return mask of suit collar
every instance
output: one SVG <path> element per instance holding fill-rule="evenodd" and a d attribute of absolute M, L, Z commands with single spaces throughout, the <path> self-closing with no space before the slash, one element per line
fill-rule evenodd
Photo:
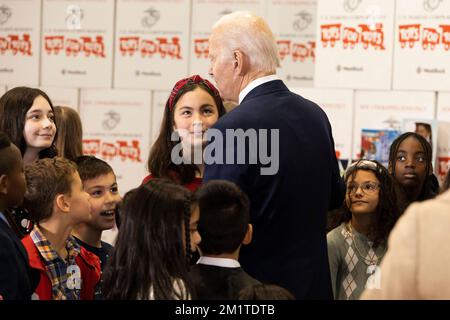
<path fill-rule="evenodd" d="M 276 80 L 279 80 L 279 77 L 275 75 L 270 75 L 268 76 L 264 76 L 256 79 L 252 81 L 240 92 L 239 97 L 239 104 L 241 104 L 246 95 L 256 87 L 268 82 Z"/>
<path fill-rule="evenodd" d="M 266 82 L 256 87 L 249 92 L 243 99 L 240 104 L 247 102 L 253 98 L 262 95 L 271 94 L 278 91 L 289 91 L 289 90 L 283 82 L 282 80 L 274 80 L 272 81 Z"/>

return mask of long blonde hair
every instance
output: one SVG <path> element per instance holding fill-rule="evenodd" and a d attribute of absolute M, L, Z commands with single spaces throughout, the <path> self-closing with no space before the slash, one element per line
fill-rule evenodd
<path fill-rule="evenodd" d="M 82 139 L 83 133 L 81 120 L 76 110 L 72 108 L 64 106 L 55 106 L 54 108 L 56 125 L 58 132 L 58 137 L 56 141 L 56 145 L 58 150 L 58 155 L 71 160 L 75 160 L 75 158 L 82 155 Z"/>

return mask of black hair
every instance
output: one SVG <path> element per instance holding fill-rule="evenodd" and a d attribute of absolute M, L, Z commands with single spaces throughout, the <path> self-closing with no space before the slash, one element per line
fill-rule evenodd
<path fill-rule="evenodd" d="M 0 131 L 0 150 L 1 150 L 10 146 L 11 145 L 11 141 L 7 135 L 3 132 Z"/>
<path fill-rule="evenodd" d="M 200 219 L 198 225 L 198 230 L 203 240 L 199 245 L 202 253 L 207 254 L 213 254 L 232 253 L 239 248 L 244 238 L 248 228 L 249 220 L 249 200 L 245 193 L 237 186 L 231 182 L 223 180 L 214 180 L 208 182 L 199 188 L 195 195 L 198 201 L 200 212 Z"/>
<path fill-rule="evenodd" d="M 395 166 L 397 153 L 400 146 L 403 141 L 410 137 L 415 138 L 421 145 L 424 151 L 425 156 L 426 160 L 426 170 L 427 176 L 431 170 L 432 166 L 432 151 L 430 143 L 426 139 L 420 135 L 414 132 L 406 132 L 401 135 L 395 139 L 391 145 L 389 153 L 389 163 L 391 167 L 391 174 L 395 177 Z"/>
<path fill-rule="evenodd" d="M 425 173 L 426 171 L 425 179 L 422 186 L 421 191 L 417 199 L 414 199 L 414 201 L 420 201 L 432 198 L 436 195 L 433 187 L 433 183 L 431 175 L 432 167 L 432 150 L 431 145 L 425 138 L 418 134 L 414 132 L 406 132 L 401 135 L 394 140 L 390 148 L 389 155 L 389 165 L 391 174 L 394 180 L 397 195 L 397 199 L 399 203 L 400 212 L 403 212 L 409 204 L 412 199 L 403 199 L 405 194 L 404 187 L 400 185 L 397 181 L 395 177 L 395 169 L 397 158 L 397 153 L 400 146 L 403 141 L 410 137 L 414 138 L 419 142 L 423 149 L 425 157 L 426 162 Z"/>
<path fill-rule="evenodd" d="M 11 157 L 6 157 L 3 155 L 3 151 L 11 146 L 11 141 L 8 136 L 4 133 L 0 131 L 0 151 L 2 155 L 0 158 L 0 175 L 7 174 L 10 172 L 14 165 L 11 160 L 12 160 Z"/>
<path fill-rule="evenodd" d="M 374 173 L 380 185 L 379 190 L 379 199 L 375 214 L 376 216 L 374 224 L 370 229 L 370 237 L 373 242 L 374 247 L 386 242 L 390 232 L 394 226 L 399 216 L 399 211 L 397 205 L 396 196 L 393 179 L 386 168 L 382 164 L 375 160 L 366 160 L 359 160 L 348 167 L 344 177 L 345 185 L 347 188 L 347 183 L 350 178 L 354 179 L 358 171 L 361 170 L 369 171 Z M 345 200 L 342 207 L 339 211 L 335 211 L 331 220 L 330 230 L 340 225 L 341 223 L 350 221 L 352 217 L 352 214 Z M 346 193 L 350 191 L 347 189 Z"/>
<path fill-rule="evenodd" d="M 82 156 L 76 157 L 74 161 L 77 165 L 79 174 L 82 181 L 90 180 L 106 174 L 112 173 L 114 174 L 112 167 L 106 162 L 98 158 L 91 156 L 84 155 Z"/>
<path fill-rule="evenodd" d="M 126 193 L 122 202 L 119 206 L 121 217 L 121 225 L 114 251 L 105 268 L 103 291 L 105 299 L 121 300 L 140 299 L 150 299 L 152 293 L 154 299 L 187 299 L 192 291 L 188 276 L 188 264 L 186 260 L 190 254 L 189 221 L 193 202 L 192 193 L 183 187 L 175 184 L 167 179 L 152 179 L 146 183 Z M 183 231 L 185 235 L 185 244 L 183 247 Z M 176 280 L 178 288 L 173 286 Z"/>

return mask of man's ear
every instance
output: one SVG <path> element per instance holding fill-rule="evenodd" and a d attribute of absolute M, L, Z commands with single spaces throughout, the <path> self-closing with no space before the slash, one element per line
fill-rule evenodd
<path fill-rule="evenodd" d="M 8 187 L 7 176 L 4 174 L 0 176 L 0 194 L 5 195 L 9 192 L 8 191 L 7 185 Z"/>
<path fill-rule="evenodd" d="M 248 57 L 242 52 L 238 50 L 234 50 L 236 51 L 233 51 L 233 65 L 235 73 L 242 76 L 243 75 L 247 73 L 248 69 Z"/>
<path fill-rule="evenodd" d="M 250 243 L 251 243 L 253 234 L 253 228 L 251 224 L 248 224 L 248 227 L 246 233 L 242 242 L 242 244 L 247 245 Z"/>
<path fill-rule="evenodd" d="M 67 196 L 63 194 L 58 194 L 55 198 L 54 203 L 54 207 L 63 212 L 66 213 L 70 212 L 70 204 L 67 200 Z"/>

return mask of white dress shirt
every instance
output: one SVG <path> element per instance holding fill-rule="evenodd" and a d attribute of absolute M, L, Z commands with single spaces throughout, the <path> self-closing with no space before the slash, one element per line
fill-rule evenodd
<path fill-rule="evenodd" d="M 252 90 L 258 86 L 271 81 L 278 80 L 280 78 L 276 75 L 268 75 L 270 76 L 266 76 L 259 78 L 258 78 L 252 81 L 240 92 L 239 97 L 239 104 L 241 104 L 246 95 Z"/>
<path fill-rule="evenodd" d="M 226 258 L 209 257 L 201 256 L 197 262 L 197 264 L 211 265 L 214 266 L 229 268 L 238 268 L 241 266 L 239 262 L 237 260 Z"/>

